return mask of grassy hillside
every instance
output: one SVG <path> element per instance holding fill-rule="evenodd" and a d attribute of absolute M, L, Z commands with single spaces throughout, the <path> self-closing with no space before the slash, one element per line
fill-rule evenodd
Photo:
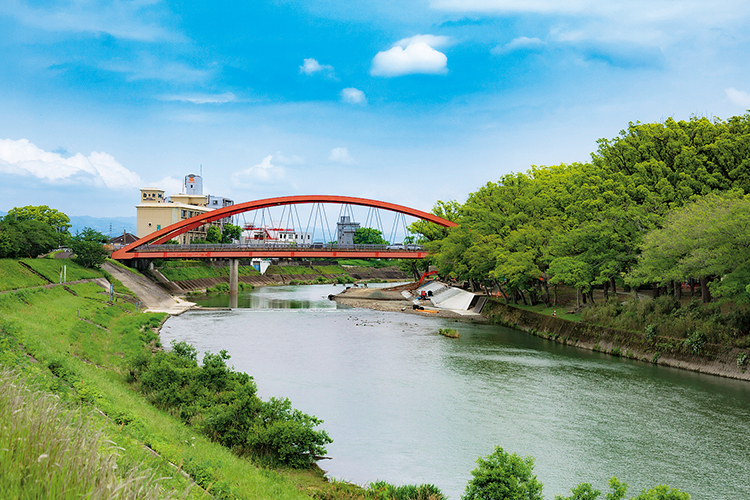
<path fill-rule="evenodd" d="M 0 292 L 8 290 L 38 286 L 46 284 L 46 281 L 21 265 L 16 260 L 10 259 L 0 259 Z"/>
<path fill-rule="evenodd" d="M 159 481 L 165 491 L 183 492 L 192 481 L 198 483 L 189 493 L 189 498 L 203 498 L 203 487 L 215 498 L 266 498 L 291 499 L 308 498 L 283 474 L 261 470 L 182 424 L 179 420 L 154 408 L 125 382 L 129 361 L 146 347 L 158 347 L 158 337 L 154 330 L 164 318 L 163 314 L 136 314 L 133 305 L 121 302 L 109 304 L 103 291 L 94 284 L 80 284 L 69 287 L 79 296 L 74 296 L 62 288 L 21 290 L 0 295 L 0 364 L 21 370 L 22 376 L 71 404 L 82 404 L 87 408 L 96 410 L 91 414 L 97 425 L 104 425 L 104 439 L 116 443 L 118 448 L 117 465 L 124 473 L 139 464 L 165 479 Z M 315 481 L 311 475 L 303 480 Z M 190 481 L 182 474 L 189 473 Z"/>
<path fill-rule="evenodd" d="M 60 279 L 60 270 L 64 265 L 66 268 L 67 282 L 73 281 L 103 277 L 105 275 L 98 269 L 92 269 L 86 268 L 69 259 L 40 258 L 34 259 L 25 258 L 20 260 L 53 283 L 58 283 Z"/>

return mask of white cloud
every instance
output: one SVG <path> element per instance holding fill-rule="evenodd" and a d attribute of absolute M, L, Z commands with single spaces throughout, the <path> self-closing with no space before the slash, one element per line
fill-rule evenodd
<path fill-rule="evenodd" d="M 233 174 L 232 177 L 233 182 L 239 185 L 246 186 L 256 184 L 271 184 L 283 180 L 287 174 L 283 166 L 273 164 L 272 161 L 275 155 L 268 155 L 258 164 Z"/>
<path fill-rule="evenodd" d="M 128 81 L 155 80 L 182 83 L 200 83 L 205 81 L 213 75 L 215 71 L 195 68 L 180 62 L 164 61 L 147 54 L 141 54 L 133 61 L 116 60 L 102 65 L 102 70 L 123 73 Z"/>
<path fill-rule="evenodd" d="M 745 26 L 750 12 L 750 4 L 744 0 L 715 0 L 711 2 L 686 2 L 682 0 L 612 0 L 608 1 L 594 0 L 529 0 L 525 1 L 511 0 L 430 0 L 431 8 L 446 11 L 468 13 L 480 13 L 500 15 L 529 13 L 550 16 L 563 16 L 556 30 L 561 41 L 598 40 L 612 42 L 623 40 L 640 44 L 659 45 L 675 42 L 689 36 L 692 40 L 700 33 L 712 33 L 716 36 L 722 36 L 727 29 L 740 29 Z"/>
<path fill-rule="evenodd" d="M 440 47 L 447 45 L 451 39 L 447 37 L 428 35 L 417 35 L 417 36 L 400 40 L 389 50 L 380 52 L 373 58 L 371 72 L 372 76 L 381 76 L 390 77 L 411 74 L 447 74 L 447 56 L 435 49 L 431 44 Z"/>
<path fill-rule="evenodd" d="M 172 194 L 178 194 L 184 191 L 184 179 L 179 179 L 169 176 L 158 181 L 153 183 L 149 183 L 148 186 L 142 186 L 145 187 L 156 187 L 165 191 L 165 195 L 169 196 Z"/>
<path fill-rule="evenodd" d="M 273 157 L 273 159 L 276 163 L 284 165 L 293 165 L 302 164 L 306 161 L 303 157 L 296 155 L 287 156 L 280 152 L 277 152 Z"/>
<path fill-rule="evenodd" d="M 169 16 L 164 3 L 151 1 L 133 1 L 113 0 L 104 5 L 98 2 L 86 1 L 65 2 L 65 6 L 56 6 L 32 7 L 18 0 L 3 0 L 0 4 L 0 13 L 14 18 L 26 26 L 53 32 L 98 33 L 106 33 L 116 38 L 148 42 L 165 41 L 173 41 L 180 42 L 185 40 L 183 36 L 168 29 L 155 20 L 162 16 Z"/>
<path fill-rule="evenodd" d="M 750 94 L 744 91 L 740 91 L 734 88 L 729 88 L 724 90 L 731 102 L 746 109 L 750 109 Z"/>
<path fill-rule="evenodd" d="M 426 35 L 420 35 L 422 34 L 403 39 L 395 43 L 394 46 L 398 46 L 405 48 L 413 44 L 421 42 L 426 44 L 433 48 L 438 49 L 447 47 L 452 44 L 452 39 L 446 36 Z"/>
<path fill-rule="evenodd" d="M 138 174 L 127 169 L 118 162 L 109 154 L 102 152 L 93 152 L 86 156 L 79 153 L 70 157 L 66 158 L 59 154 L 42 150 L 32 143 L 25 139 L 18 140 L 6 139 L 0 141 L 0 173 L 6 173 L 27 176 L 32 176 L 52 183 L 71 184 L 86 184 L 98 186 L 104 186 L 111 189 L 117 189 L 138 187 L 142 182 Z"/>
<path fill-rule="evenodd" d="M 312 75 L 317 73 L 321 73 L 326 76 L 330 78 L 334 78 L 334 70 L 333 66 L 329 65 L 321 65 L 316 59 L 312 58 L 304 58 L 303 65 L 299 67 L 299 72 L 308 75 Z"/>
<path fill-rule="evenodd" d="M 165 101 L 178 101 L 191 102 L 197 104 L 221 104 L 237 100 L 236 96 L 230 92 L 220 94 L 193 94 L 171 95 L 167 95 L 159 96 L 158 99 Z"/>
<path fill-rule="evenodd" d="M 332 149 L 328 158 L 329 161 L 350 165 L 356 164 L 356 162 L 351 156 L 346 148 L 342 147 L 338 147 Z"/>
<path fill-rule="evenodd" d="M 352 104 L 367 104 L 367 100 L 364 92 L 358 89 L 354 88 L 344 88 L 340 93 L 342 101 Z"/>
<path fill-rule="evenodd" d="M 512 52 L 518 50 L 533 50 L 538 49 L 546 45 L 547 43 L 538 38 L 518 37 L 504 45 L 499 45 L 490 51 L 494 54 L 498 54 Z"/>

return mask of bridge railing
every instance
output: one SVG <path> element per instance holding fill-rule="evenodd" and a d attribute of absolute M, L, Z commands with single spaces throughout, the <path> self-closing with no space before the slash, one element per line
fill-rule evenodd
<path fill-rule="evenodd" d="M 251 251 L 274 250 L 309 250 L 332 251 L 340 250 L 370 252 L 374 251 L 415 252 L 423 252 L 424 248 L 419 245 L 402 245 L 398 244 L 390 245 L 363 244 L 351 245 L 339 245 L 335 243 L 317 243 L 304 244 L 281 242 L 254 242 L 243 244 L 236 243 L 230 244 L 177 244 L 145 245 L 138 248 L 137 252 L 159 252 L 216 251 L 233 251 L 244 250 Z"/>

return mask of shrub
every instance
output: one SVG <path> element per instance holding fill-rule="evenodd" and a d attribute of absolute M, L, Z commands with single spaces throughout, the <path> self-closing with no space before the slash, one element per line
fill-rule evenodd
<path fill-rule="evenodd" d="M 498 446 L 493 453 L 477 460 L 478 467 L 471 471 L 472 477 L 466 487 L 462 500 L 543 500 L 542 491 L 542 485 L 532 473 L 534 466 L 534 459 L 530 457 L 522 458 L 515 453 L 509 454 Z"/>
<path fill-rule="evenodd" d="M 699 331 L 695 331 L 682 343 L 691 350 L 695 354 L 700 353 L 707 341 L 706 335 Z"/>
<path fill-rule="evenodd" d="M 651 324 L 648 324 L 645 329 L 645 336 L 648 341 L 652 341 L 656 338 L 657 334 L 655 325 Z"/>
<path fill-rule="evenodd" d="M 740 352 L 737 357 L 736 362 L 738 368 L 742 368 L 744 366 L 748 363 L 748 354 L 745 352 Z"/>
<path fill-rule="evenodd" d="M 257 396 L 257 389 L 252 377 L 227 367 L 228 354 L 222 350 L 218 354 L 206 353 L 200 366 L 197 361 L 197 350 L 185 342 L 173 342 L 171 352 L 160 351 L 151 356 L 140 356 L 131 361 L 129 379 L 138 384 L 140 389 L 154 405 L 171 413 L 209 437 L 241 455 L 253 455 L 269 465 L 305 468 L 312 466 L 317 459 L 326 452 L 325 446 L 333 441 L 324 430 L 315 430 L 323 421 L 293 408 L 289 400 L 272 398 L 266 403 Z"/>

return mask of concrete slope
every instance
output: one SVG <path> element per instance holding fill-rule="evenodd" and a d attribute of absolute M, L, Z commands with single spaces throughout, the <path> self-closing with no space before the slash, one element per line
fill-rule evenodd
<path fill-rule="evenodd" d="M 102 268 L 120 281 L 137 296 L 146 310 L 153 312 L 166 312 L 170 314 L 179 314 L 194 306 L 196 304 L 173 297 L 165 292 L 156 284 L 139 274 L 133 273 L 108 262 L 103 264 Z"/>

